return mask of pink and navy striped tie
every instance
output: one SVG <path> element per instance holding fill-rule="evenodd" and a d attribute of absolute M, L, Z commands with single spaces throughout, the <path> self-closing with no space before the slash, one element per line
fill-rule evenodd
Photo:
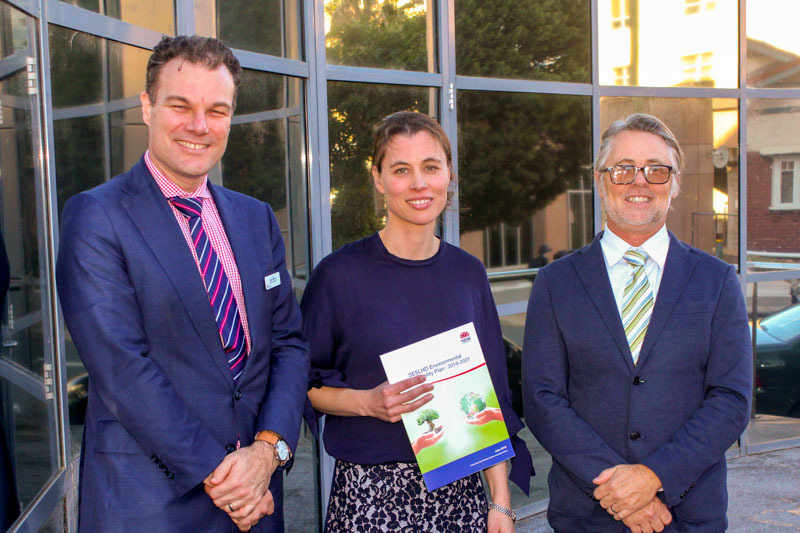
<path fill-rule="evenodd" d="M 244 360 L 247 355 L 245 335 L 238 308 L 229 279 L 202 225 L 202 198 L 189 198 L 173 197 L 168 200 L 187 218 L 198 261 L 218 327 L 223 347 L 235 382 L 241 374 L 244 366 Z"/>

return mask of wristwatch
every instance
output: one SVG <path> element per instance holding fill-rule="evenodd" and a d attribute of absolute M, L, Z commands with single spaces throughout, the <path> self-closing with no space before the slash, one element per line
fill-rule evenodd
<path fill-rule="evenodd" d="M 258 432 L 255 436 L 255 440 L 259 440 L 268 443 L 273 448 L 279 466 L 283 466 L 288 463 L 292 457 L 292 453 L 286 441 L 277 433 L 268 430 L 264 430 Z"/>

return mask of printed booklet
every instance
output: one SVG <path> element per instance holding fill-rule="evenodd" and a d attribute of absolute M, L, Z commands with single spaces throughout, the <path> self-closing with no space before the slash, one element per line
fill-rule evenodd
<path fill-rule="evenodd" d="M 415 411 L 402 415 L 402 420 L 414 451 L 427 488 L 430 491 L 513 457 L 514 452 L 478 338 L 472 322 L 382 355 L 381 361 L 391 384 L 423 373 L 427 378 L 426 383 L 434 383 L 434 399 Z"/>

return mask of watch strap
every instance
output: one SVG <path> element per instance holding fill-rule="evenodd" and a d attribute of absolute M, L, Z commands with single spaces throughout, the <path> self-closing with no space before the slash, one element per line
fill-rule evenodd
<path fill-rule="evenodd" d="M 254 440 L 257 440 L 265 442 L 271 446 L 279 466 L 283 466 L 291 460 L 293 455 L 291 449 L 281 435 L 273 431 L 267 430 L 263 430 L 256 433 Z M 282 442 L 288 452 L 288 457 L 282 460 L 280 457 L 278 450 L 278 442 Z"/>

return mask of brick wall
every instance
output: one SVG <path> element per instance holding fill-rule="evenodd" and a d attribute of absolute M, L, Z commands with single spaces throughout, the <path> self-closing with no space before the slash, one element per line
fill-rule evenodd
<path fill-rule="evenodd" d="M 787 210 L 779 211 L 770 209 L 772 193 L 772 158 L 762 156 L 754 151 L 747 154 L 748 179 L 747 186 L 747 218 L 748 222 L 747 232 L 748 250 L 790 253 L 800 253 L 800 210 Z"/>

